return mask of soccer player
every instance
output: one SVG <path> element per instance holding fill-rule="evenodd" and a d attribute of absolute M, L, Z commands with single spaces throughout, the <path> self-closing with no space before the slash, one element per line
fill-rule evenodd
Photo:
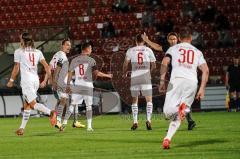
<path fill-rule="evenodd" d="M 158 51 L 162 51 L 166 52 L 168 48 L 173 46 L 177 44 L 178 42 L 178 34 L 175 32 L 171 32 L 167 35 L 167 39 L 169 46 L 162 46 L 149 40 L 146 34 L 142 34 L 142 37 L 146 43 L 156 50 Z M 188 123 L 188 130 L 192 130 L 196 125 L 195 121 L 193 120 L 191 114 L 191 110 L 190 112 L 186 114 L 186 118 Z M 171 73 L 171 66 L 169 70 Z"/>
<path fill-rule="evenodd" d="M 56 91 L 57 91 L 56 97 L 59 98 L 58 104 L 56 108 L 57 110 L 57 124 L 54 126 L 59 129 L 61 129 L 60 128 L 62 124 L 62 117 L 65 106 L 66 107 L 68 100 L 68 94 L 65 92 L 67 80 L 68 66 L 68 61 L 67 54 L 70 52 L 71 48 L 71 43 L 70 39 L 64 39 L 61 44 L 61 50 L 56 53 L 55 54 L 50 62 L 50 65 L 53 72 L 54 70 L 53 84 L 53 90 Z M 75 127 L 80 128 L 85 126 L 80 123 L 81 122 L 76 121 L 73 123 L 73 127 Z"/>
<path fill-rule="evenodd" d="M 145 95 L 146 103 L 147 101 L 146 111 L 147 115 L 146 126 L 147 130 L 152 130 L 151 123 L 151 118 L 153 106 L 152 101 L 152 91 L 151 76 L 151 72 L 156 68 L 156 64 L 155 63 L 156 59 L 152 50 L 144 45 L 144 42 L 141 36 L 142 35 L 137 35 L 135 41 L 136 39 L 136 46 L 132 48 L 128 49 L 125 60 L 123 66 L 123 75 L 127 77 L 127 69 L 130 62 L 131 62 L 132 69 L 131 78 L 131 87 L 130 87 L 132 99 L 132 104 L 133 124 L 130 130 L 136 130 L 138 127 L 138 98 L 140 91 L 144 97 Z"/>
<path fill-rule="evenodd" d="M 16 131 L 17 136 L 18 135 L 22 135 L 24 134 L 24 130 L 29 119 L 31 110 L 29 109 L 33 109 L 44 113 L 50 116 L 50 121 L 52 126 L 56 124 L 56 112 L 53 110 L 48 109 L 45 105 L 36 102 L 37 95 L 37 91 L 39 87 L 39 77 L 37 73 L 38 67 L 37 67 L 39 62 L 42 64 L 46 72 L 48 77 L 51 81 L 51 72 L 47 63 L 46 62 L 42 53 L 40 50 L 34 48 L 34 42 L 32 38 L 31 34 L 24 32 L 20 37 L 20 48 L 14 51 L 14 60 L 15 64 L 13 70 L 11 74 L 11 78 L 7 84 L 8 87 L 13 87 L 13 83 L 20 70 L 21 76 L 21 80 L 20 85 L 21 83 L 22 93 L 25 101 L 24 104 L 24 109 L 22 121 L 20 128 Z"/>
<path fill-rule="evenodd" d="M 228 90 L 229 90 L 230 100 L 229 111 L 231 111 L 235 108 L 237 112 L 240 108 L 240 72 L 239 59 L 238 57 L 234 57 L 233 62 L 234 60 L 234 64 L 229 66 L 227 70 L 226 75 L 225 85 Z"/>
<path fill-rule="evenodd" d="M 92 115 L 93 93 L 93 84 L 92 73 L 96 76 L 110 78 L 112 78 L 112 74 L 107 74 L 103 73 L 98 70 L 96 65 L 96 61 L 92 58 L 90 56 L 92 52 L 92 47 L 90 43 L 86 43 L 82 44 L 82 50 L 81 54 L 73 59 L 69 67 L 68 77 L 67 84 L 67 92 L 72 92 L 72 101 L 70 106 L 66 113 L 61 130 L 62 130 L 66 127 L 67 121 L 73 112 L 75 106 L 75 111 L 77 108 L 78 104 L 82 104 L 83 100 L 85 101 L 86 105 L 87 128 L 87 131 L 93 131 L 92 124 Z M 70 84 L 73 74 L 75 75 L 75 82 L 71 89 Z"/>
<path fill-rule="evenodd" d="M 197 91 L 197 82 L 198 84 L 197 75 L 197 67 L 202 71 L 202 79 L 200 87 L 195 99 L 201 99 L 204 97 L 206 84 L 208 80 L 209 70 L 206 62 L 201 51 L 191 45 L 192 37 L 190 29 L 185 27 L 180 30 L 179 37 L 180 43 L 173 46 L 168 49 L 164 58 L 163 57 L 162 66 L 160 72 L 161 72 L 161 76 L 159 90 L 160 92 L 165 91 L 165 81 L 164 83 L 166 72 L 165 70 L 170 62 L 172 65 L 172 72 L 170 82 L 168 86 L 168 90 L 166 94 L 166 97 L 164 105 L 164 113 L 167 119 L 171 120 L 167 134 L 162 143 L 164 149 L 170 149 L 170 142 L 173 136 L 179 127 L 186 114 L 189 113 L 191 104 L 193 103 L 195 95 Z"/>

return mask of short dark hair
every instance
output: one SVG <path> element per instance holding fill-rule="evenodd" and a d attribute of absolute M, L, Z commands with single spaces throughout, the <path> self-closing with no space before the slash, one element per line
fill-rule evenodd
<path fill-rule="evenodd" d="M 141 34 L 137 34 L 135 38 L 136 42 L 139 43 L 143 43 L 144 41 L 141 36 Z"/>
<path fill-rule="evenodd" d="M 178 34 L 175 32 L 170 32 L 169 34 L 168 32 L 167 39 L 171 36 L 176 36 L 178 39 Z"/>
<path fill-rule="evenodd" d="M 87 48 L 91 46 L 92 45 L 88 42 L 86 42 L 81 45 L 81 50 L 85 50 Z"/>
<path fill-rule="evenodd" d="M 31 34 L 27 32 L 25 32 L 21 34 L 21 37 L 23 41 L 23 47 L 25 48 L 26 47 L 30 47 L 34 48 L 34 41 Z"/>
<path fill-rule="evenodd" d="M 182 39 L 186 38 L 190 38 L 192 36 L 192 32 L 190 28 L 188 27 L 182 27 L 179 32 L 179 37 Z"/>
<path fill-rule="evenodd" d="M 65 38 L 64 41 L 63 39 L 61 44 L 64 45 L 67 41 L 71 41 L 70 40 L 69 38 Z"/>

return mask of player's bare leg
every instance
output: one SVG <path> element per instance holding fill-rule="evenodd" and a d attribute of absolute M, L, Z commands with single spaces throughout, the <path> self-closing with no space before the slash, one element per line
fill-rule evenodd
<path fill-rule="evenodd" d="M 136 130 L 138 127 L 138 104 L 137 106 L 138 102 L 138 97 L 132 97 L 132 107 L 131 105 L 132 109 L 133 123 L 132 128 L 131 126 L 131 130 Z"/>
<path fill-rule="evenodd" d="M 51 125 L 54 126 L 56 123 L 57 122 L 56 117 L 56 112 L 57 111 L 53 110 L 52 111 L 44 105 L 40 103 L 37 103 L 36 100 L 33 100 L 33 101 L 29 103 L 29 104 L 32 109 L 37 110 L 44 113 L 45 114 L 47 114 L 49 116 Z"/>
<path fill-rule="evenodd" d="M 152 130 L 151 123 L 151 119 L 153 108 L 152 100 L 152 96 L 146 96 L 145 98 L 147 103 L 146 110 L 146 119 L 147 117 L 146 126 L 147 130 Z"/>

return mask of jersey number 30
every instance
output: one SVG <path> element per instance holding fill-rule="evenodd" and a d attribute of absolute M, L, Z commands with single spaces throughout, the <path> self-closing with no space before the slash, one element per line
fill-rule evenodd
<path fill-rule="evenodd" d="M 179 63 L 183 63 L 187 62 L 189 64 L 193 64 L 194 62 L 194 51 L 192 50 L 186 50 L 181 48 L 181 49 L 178 50 L 181 52 L 181 58 L 179 59 L 178 60 Z"/>

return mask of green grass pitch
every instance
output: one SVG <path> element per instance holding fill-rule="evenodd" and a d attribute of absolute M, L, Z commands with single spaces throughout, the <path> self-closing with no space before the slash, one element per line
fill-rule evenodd
<path fill-rule="evenodd" d="M 130 159 L 134 158 L 139 159 L 149 159 L 153 158 L 164 159 L 240 159 L 240 113 L 215 112 L 201 113 L 193 113 L 193 117 L 197 123 L 197 127 L 192 131 L 187 131 L 187 124 L 184 122 L 174 137 L 172 141 L 170 150 L 163 150 L 161 143 L 168 127 L 168 121 L 165 121 L 161 115 L 153 115 L 153 131 L 147 131 L 145 127 L 145 115 L 140 115 L 140 125 L 138 130 L 134 131 L 130 131 L 130 127 L 132 122 L 130 115 L 103 115 L 94 118 L 93 122 L 94 132 L 86 132 L 86 129 L 75 129 L 71 127 L 71 119 L 68 126 L 64 132 L 60 133 L 56 129 L 51 127 L 47 118 L 30 118 L 24 136 L 19 137 L 14 134 L 15 130 L 19 127 L 22 118 L 0 118 L 0 158 L 7 159 L 13 159 L 42 158 L 47 159 L 51 158 L 58 159 L 90 158 L 103 159 Z"/>

